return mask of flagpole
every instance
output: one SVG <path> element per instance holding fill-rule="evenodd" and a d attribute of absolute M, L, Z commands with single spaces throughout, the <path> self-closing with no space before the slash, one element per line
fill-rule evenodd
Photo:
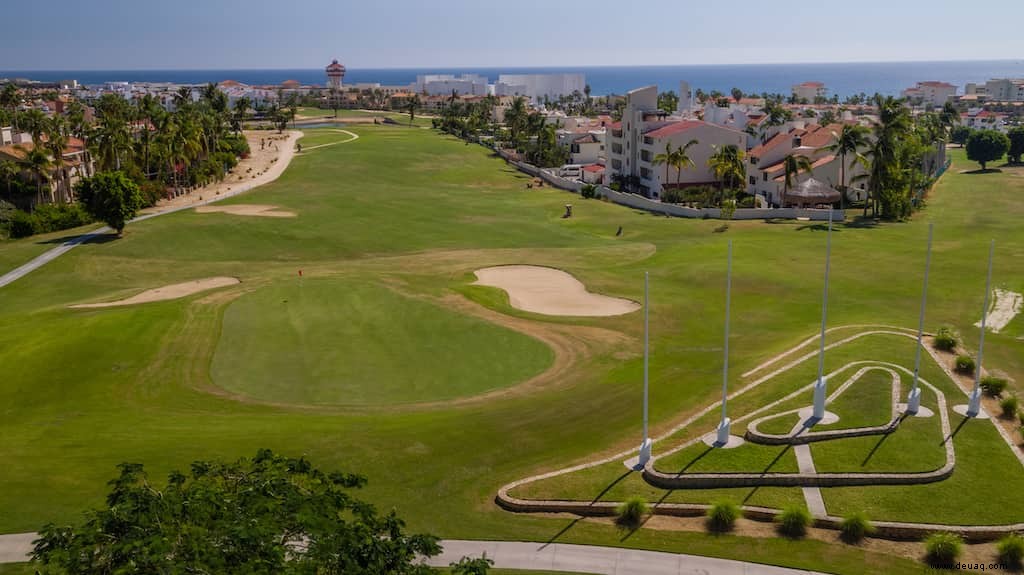
<path fill-rule="evenodd" d="M 908 396 L 907 413 L 915 414 L 919 411 L 920 401 L 920 392 L 918 386 L 923 344 L 923 338 L 924 320 L 925 316 L 930 265 L 933 237 L 933 231 L 934 223 L 929 223 L 925 268 L 919 316 L 919 323 L 913 381 L 911 390 Z"/>
<path fill-rule="evenodd" d="M 967 413 L 968 417 L 974 417 L 978 415 L 980 411 L 980 381 L 982 369 L 984 343 L 986 327 L 986 322 L 989 305 L 989 299 L 991 291 L 991 282 L 994 247 L 994 240 L 991 240 L 988 261 L 987 275 L 980 335 L 978 356 L 975 369 L 975 378 L 974 387 L 970 397 Z"/>
<path fill-rule="evenodd" d="M 830 208 L 829 213 L 826 249 L 826 260 L 823 291 L 821 327 L 819 350 L 818 376 L 814 389 L 814 396 L 813 417 L 818 420 L 824 418 L 825 406 L 826 383 L 824 375 L 824 361 L 826 334 L 828 295 L 830 268 L 831 240 L 833 216 L 833 212 Z"/>

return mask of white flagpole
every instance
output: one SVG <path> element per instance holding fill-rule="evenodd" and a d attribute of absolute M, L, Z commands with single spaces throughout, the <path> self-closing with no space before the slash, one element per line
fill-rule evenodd
<path fill-rule="evenodd" d="M 724 425 L 727 417 L 727 411 L 726 407 L 727 397 L 728 366 L 729 362 L 729 339 L 730 317 L 731 289 L 732 251 L 733 243 L 730 239 L 728 246 L 727 281 L 725 314 L 723 378 L 722 383 L 722 399 L 721 420 Z"/>
<path fill-rule="evenodd" d="M 646 443 L 648 439 L 648 409 L 649 370 L 649 273 L 645 271 L 644 300 L 644 346 L 643 369 L 643 441 Z"/>
<path fill-rule="evenodd" d="M 975 371 L 975 383 L 970 398 L 967 415 L 974 418 L 980 411 L 980 381 L 982 369 L 983 354 L 987 315 L 991 290 L 991 282 L 994 246 L 994 239 L 990 242 L 987 275 L 980 335 L 978 356 Z"/>
<path fill-rule="evenodd" d="M 911 391 L 908 396 L 908 401 L 907 412 L 911 414 L 915 414 L 919 411 L 920 399 L 920 392 L 918 388 L 920 366 L 921 364 L 924 321 L 925 316 L 930 265 L 933 237 L 933 231 L 934 223 L 929 223 L 928 238 L 926 257 L 926 261 L 921 300 L 919 318 L 919 327 L 918 331 L 914 373 Z"/>
<path fill-rule="evenodd" d="M 826 261 L 823 292 L 821 328 L 819 351 L 818 376 L 814 391 L 813 417 L 819 420 L 823 418 L 825 413 L 826 385 L 824 377 L 824 361 L 827 319 L 827 312 L 830 266 L 831 240 L 833 213 L 830 208 L 829 213 L 826 252 Z"/>

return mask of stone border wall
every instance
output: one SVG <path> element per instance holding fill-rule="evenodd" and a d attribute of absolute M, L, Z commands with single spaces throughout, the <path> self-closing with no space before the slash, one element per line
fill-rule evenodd
<path fill-rule="evenodd" d="M 769 434 L 758 431 L 757 426 L 765 420 L 794 413 L 799 410 L 795 410 L 777 415 L 771 415 L 761 418 L 750 423 L 744 437 L 753 443 L 767 445 L 797 445 L 829 440 L 877 435 L 884 435 L 894 432 L 899 426 L 903 418 L 899 416 L 894 417 L 889 423 L 879 426 L 848 429 L 839 429 L 816 432 L 808 432 L 795 435 L 791 434 Z"/>

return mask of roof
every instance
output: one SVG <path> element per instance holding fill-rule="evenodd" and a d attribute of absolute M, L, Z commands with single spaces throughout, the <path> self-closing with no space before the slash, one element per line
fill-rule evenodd
<path fill-rule="evenodd" d="M 596 137 L 592 134 L 589 133 L 574 139 L 573 142 L 579 144 L 590 144 L 599 143 Z"/>
<path fill-rule="evenodd" d="M 790 141 L 792 132 L 790 133 L 782 133 L 780 132 L 767 141 L 755 147 L 748 152 L 748 155 L 752 157 L 760 157 L 760 155 L 776 147 L 784 142 L 788 144 Z"/>
<path fill-rule="evenodd" d="M 956 86 L 945 82 L 937 81 L 926 81 L 924 82 L 918 82 L 918 86 L 936 87 L 951 88 L 956 88 Z"/>
<path fill-rule="evenodd" d="M 605 166 L 600 164 L 592 164 L 585 166 L 581 169 L 586 172 L 596 173 L 605 171 Z"/>
<path fill-rule="evenodd" d="M 805 201 L 810 200 L 814 200 L 832 202 L 840 200 L 840 193 L 827 184 L 813 178 L 808 179 L 795 185 L 786 195 L 786 199 L 793 198 Z"/>
<path fill-rule="evenodd" d="M 705 122 L 697 120 L 682 120 L 684 121 L 674 122 L 662 127 L 657 128 L 651 131 L 644 133 L 645 136 L 653 138 L 661 138 L 668 137 L 672 135 L 708 125 Z"/>
<path fill-rule="evenodd" d="M 812 131 L 808 126 L 808 132 L 802 136 L 801 146 L 817 148 L 830 144 L 834 139 L 834 134 L 839 134 L 843 128 L 843 124 L 837 123 L 833 123 L 826 126 L 819 126 Z"/>
<path fill-rule="evenodd" d="M 0 146 L 0 154 L 8 156 L 17 160 L 24 160 L 27 155 L 27 151 L 31 150 L 33 146 L 32 144 L 14 144 L 12 145 Z"/>
<path fill-rule="evenodd" d="M 796 87 L 820 88 L 824 87 L 824 83 L 815 81 L 810 81 L 808 82 L 804 82 L 796 85 Z"/>

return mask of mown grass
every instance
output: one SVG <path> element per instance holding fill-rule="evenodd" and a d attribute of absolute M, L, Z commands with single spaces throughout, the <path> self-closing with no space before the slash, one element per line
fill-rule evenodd
<path fill-rule="evenodd" d="M 411 295 L 444 296 L 463 289 L 472 270 L 489 265 L 527 263 L 565 268 L 596 292 L 640 300 L 643 271 L 651 272 L 651 422 L 658 433 L 715 400 L 720 383 L 725 241 L 734 240 L 732 379 L 817 330 L 824 236 L 820 225 L 803 222 L 733 222 L 726 233 L 714 233 L 719 223 L 659 217 L 549 189 L 526 189 L 527 179 L 482 149 L 426 130 L 350 125 L 360 140 L 303 153 L 277 182 L 229 202 L 274 204 L 299 214 L 292 220 L 183 212 L 128 226 L 124 239 L 85 245 L 0 291 L 0 456 L 8 464 L 0 479 L 0 533 L 37 529 L 42 523 L 76 521 L 84 507 L 100 503 L 118 462 L 139 461 L 157 477 L 202 458 L 234 458 L 264 447 L 307 456 L 323 467 L 365 473 L 370 481 L 363 495 L 386 509 L 396 506 L 412 527 L 445 537 L 547 540 L 633 546 L 737 558 L 840 573 L 917 573 L 914 562 L 826 543 L 641 530 L 626 539 L 612 526 L 504 513 L 492 503 L 498 487 L 515 479 L 636 446 L 640 429 L 641 325 L 636 315 L 578 321 L 625 337 L 615 350 L 585 356 L 554 386 L 494 401 L 419 409 L 307 409 L 253 405 L 220 395 L 209 371 L 228 302 L 202 296 L 143 306 L 87 312 L 68 310 L 66 304 L 121 297 L 148 288 L 214 275 L 233 275 L 257 290 L 291 279 L 300 268 L 312 277 L 339 274 L 400 287 Z M 834 234 L 830 325 L 873 323 L 915 326 L 927 222 L 937 223 L 927 327 L 951 324 L 975 347 L 984 286 L 984 255 L 989 238 L 997 238 L 996 286 L 1024 292 L 1024 249 L 1020 181 L 1009 174 L 958 175 L 964 156 L 956 150 L 954 168 L 937 186 L 925 211 L 909 224 L 839 224 Z M 970 494 L 1019 492 L 1022 469 L 988 422 L 963 427 L 954 442 L 964 459 L 951 481 L 925 487 L 825 490 L 830 512 L 863 511 L 880 520 L 901 517 L 991 522 L 1022 515 L 1019 503 L 1007 497 L 976 497 Z M 1024 382 L 1024 343 L 1020 319 L 986 338 L 986 363 Z M 774 387 L 729 404 L 733 414 L 751 410 L 788 386 L 812 381 L 815 368 L 802 365 Z M 908 364 L 908 347 L 879 345 L 853 359 L 889 358 Z M 534 364 L 529 355 L 502 354 L 494 365 L 512 373 Z M 431 360 L 417 366 L 433 378 L 452 369 Z M 3 243 L 0 254 L 12 267 L 31 254 L 15 254 Z M 707 433 L 718 416 L 714 414 L 686 433 Z M 610 482 L 604 477 L 579 492 L 595 495 Z M 574 217 L 561 219 L 566 202 L 574 203 Z M 485 304 L 501 311 L 501 299 L 491 294 Z"/>

